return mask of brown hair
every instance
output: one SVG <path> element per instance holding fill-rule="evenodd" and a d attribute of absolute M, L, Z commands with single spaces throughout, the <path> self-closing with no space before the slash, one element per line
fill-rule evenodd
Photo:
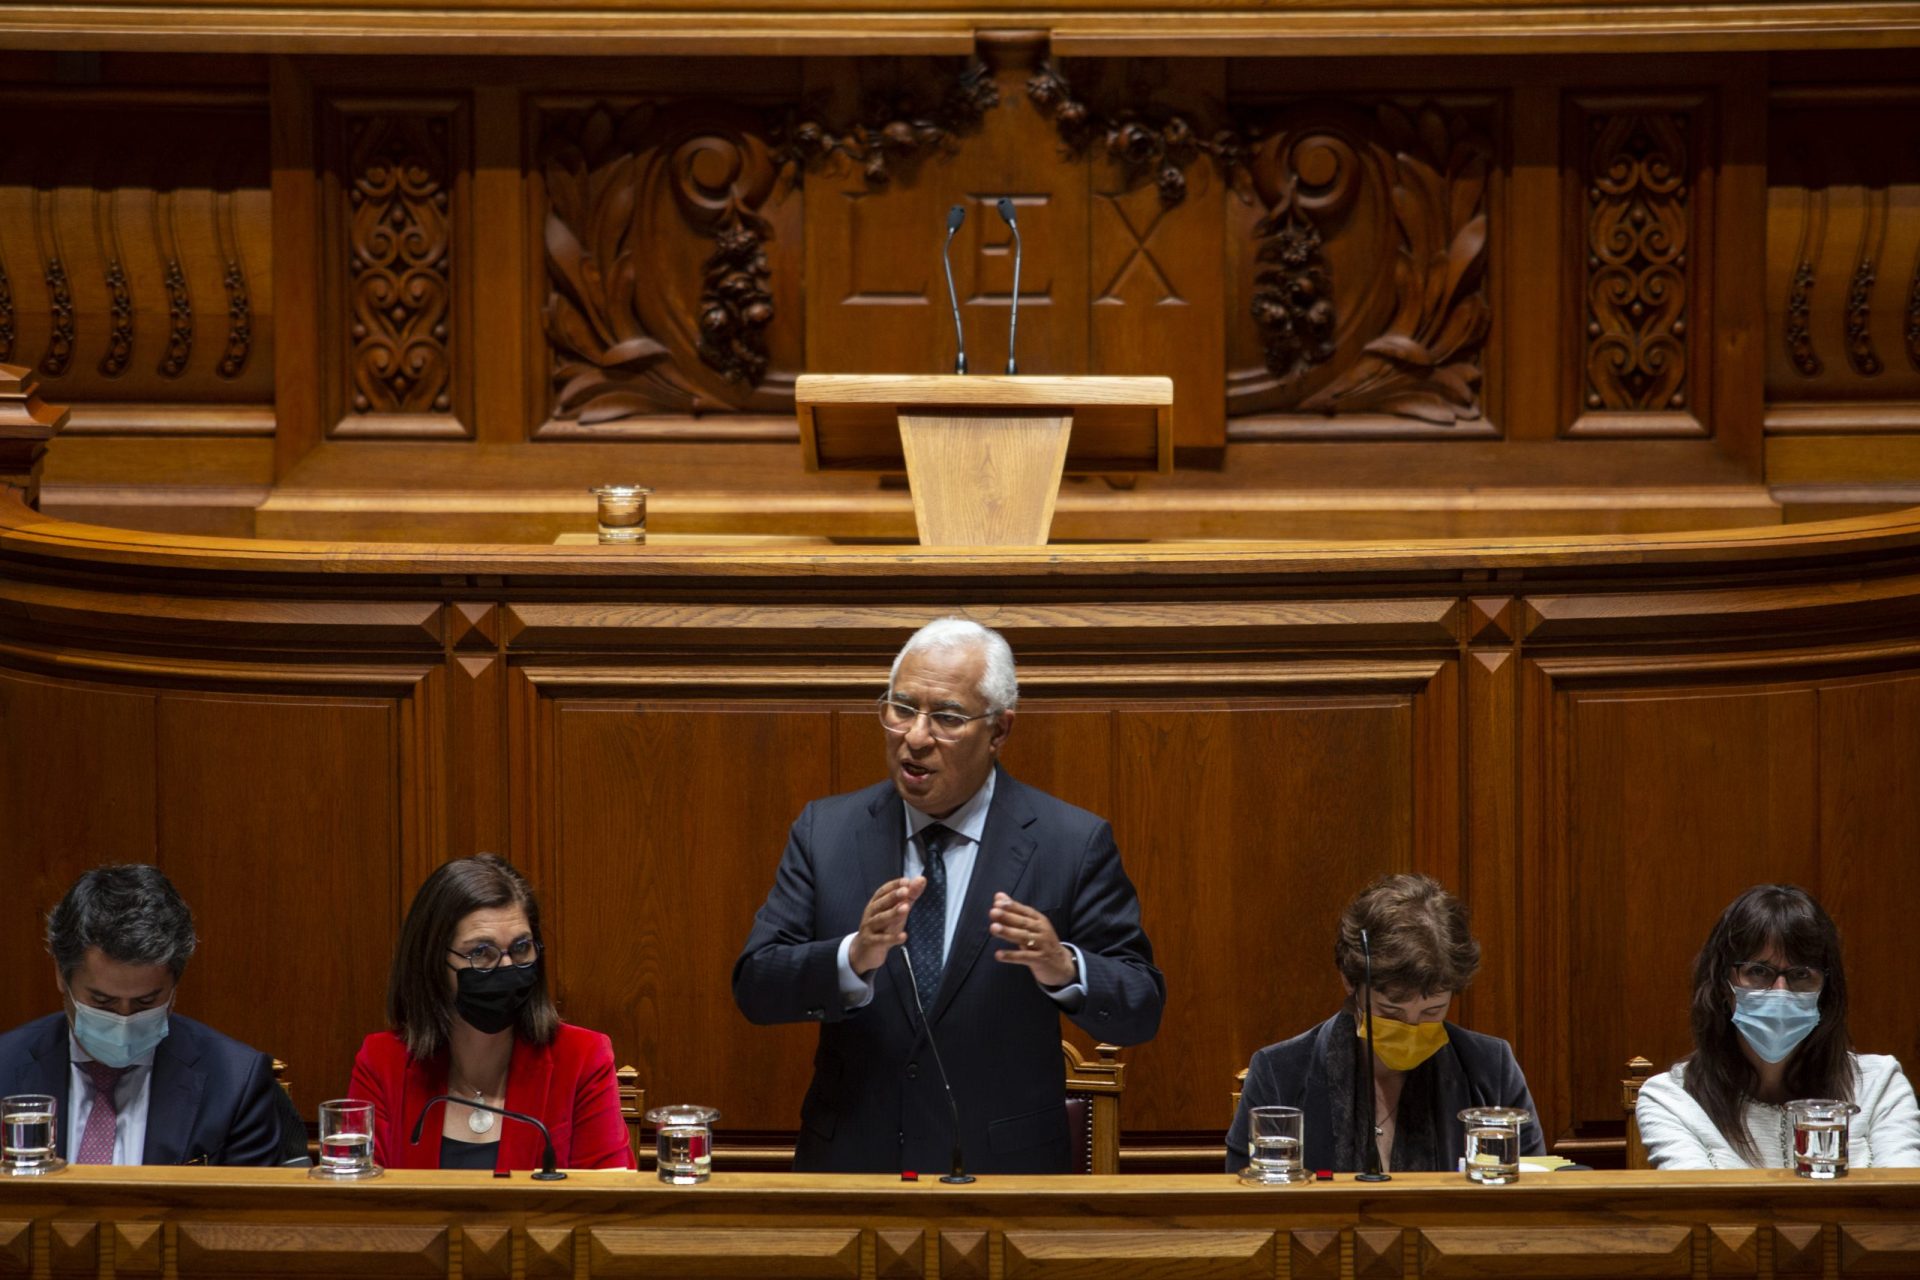
<path fill-rule="evenodd" d="M 1480 946 L 1471 936 L 1466 907 L 1431 877 L 1414 874 L 1394 874 L 1377 879 L 1350 902 L 1340 918 L 1334 948 L 1335 964 L 1348 984 L 1358 990 L 1368 972 L 1361 932 L 1365 930 L 1372 957 L 1372 980 L 1374 991 L 1426 995 L 1458 992 L 1468 986 L 1478 970 Z"/>
<path fill-rule="evenodd" d="M 460 922 L 475 911 L 518 906 L 526 915 L 533 940 L 543 948 L 535 963 L 536 985 L 516 1018 L 515 1035 L 535 1045 L 548 1045 L 556 1035 L 561 1020 L 549 992 L 538 902 L 528 881 L 506 861 L 489 853 L 443 863 L 429 876 L 415 896 L 401 929 L 390 970 L 386 1012 L 391 1026 L 415 1059 L 429 1058 L 447 1045 L 455 1012 L 454 985 L 447 980 L 448 958 Z"/>
<path fill-rule="evenodd" d="M 1716 1125 L 1723 1137 L 1751 1165 L 1762 1163 L 1745 1120 L 1745 1108 L 1758 1088 L 1758 1073 L 1742 1051 L 1740 1031 L 1732 1021 L 1733 1008 L 1732 966 L 1762 955 L 1777 946 L 1789 965 L 1805 965 L 1824 971 L 1818 1006 L 1821 1021 L 1786 1061 L 1785 1082 L 1789 1097 L 1853 1099 L 1853 1069 L 1847 1020 L 1848 995 L 1838 927 L 1810 894 L 1796 886 L 1772 884 L 1750 887 L 1725 909 L 1696 958 L 1691 1014 L 1695 1051 L 1685 1061 L 1684 1087 Z"/>

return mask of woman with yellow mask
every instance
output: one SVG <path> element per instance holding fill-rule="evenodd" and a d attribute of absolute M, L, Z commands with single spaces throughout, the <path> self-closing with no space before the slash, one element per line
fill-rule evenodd
<path fill-rule="evenodd" d="M 1446 1022 L 1454 995 L 1469 985 L 1479 965 L 1479 945 L 1470 935 L 1465 907 L 1430 877 L 1402 873 L 1381 878 L 1350 901 L 1339 922 L 1333 957 L 1349 997 L 1336 1014 L 1312 1030 L 1257 1051 L 1249 1067 L 1238 1111 L 1227 1137 L 1227 1171 L 1238 1172 L 1247 1165 L 1249 1112 L 1254 1106 L 1295 1106 L 1303 1112 L 1305 1167 L 1353 1172 L 1366 1168 L 1366 1140 L 1377 1144 L 1382 1169 L 1394 1171 L 1453 1171 L 1464 1154 L 1464 1128 L 1456 1116 L 1464 1107 L 1499 1106 L 1523 1109 L 1537 1118 L 1522 1128 L 1522 1154 L 1544 1155 L 1544 1139 L 1524 1077 L 1507 1042 Z M 1368 947 L 1371 952 L 1374 1061 L 1363 1070 L 1367 1048 L 1359 993 L 1366 984 Z M 1366 1087 L 1373 1091 L 1374 1125 L 1368 1135 Z"/>

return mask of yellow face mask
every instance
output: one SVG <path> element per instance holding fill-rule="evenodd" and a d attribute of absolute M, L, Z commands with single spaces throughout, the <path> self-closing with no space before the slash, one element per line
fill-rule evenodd
<path fill-rule="evenodd" d="M 1444 1022 L 1439 1021 L 1410 1024 L 1376 1014 L 1372 1018 L 1374 1051 L 1379 1060 L 1390 1069 L 1402 1072 L 1411 1071 L 1436 1053 L 1449 1042 Z M 1363 1014 L 1356 1017 L 1356 1033 L 1364 1041 L 1366 1034 L 1366 1020 Z"/>

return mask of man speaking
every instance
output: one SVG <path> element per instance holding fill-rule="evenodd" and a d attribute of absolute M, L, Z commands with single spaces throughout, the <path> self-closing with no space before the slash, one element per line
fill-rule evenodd
<path fill-rule="evenodd" d="M 1018 782 L 996 763 L 1013 724 L 1017 690 L 1012 652 L 999 634 L 969 621 L 948 617 L 920 629 L 899 652 L 879 709 L 891 781 L 809 804 L 794 824 L 772 888 L 733 971 L 733 991 L 742 1012 L 756 1024 L 809 1020 L 823 1023 L 796 1151 L 796 1170 L 834 1172 L 944 1171 L 958 1146 L 973 1173 L 1066 1173 L 1071 1167 L 1059 1018 L 1062 1012 L 1099 1040 L 1131 1045 L 1153 1037 L 1164 1005 L 1164 983 L 1140 923 L 1139 905 L 1106 821 Z M 949 1101 L 934 1056 L 937 1047 L 954 1095 Z"/>

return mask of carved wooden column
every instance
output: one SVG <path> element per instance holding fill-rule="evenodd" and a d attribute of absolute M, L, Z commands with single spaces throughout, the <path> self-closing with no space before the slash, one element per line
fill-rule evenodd
<path fill-rule="evenodd" d="M 50 437 L 68 423 L 68 409 L 47 404 L 39 398 L 37 382 L 27 368 L 0 363 L 0 484 L 24 489 L 28 505 L 37 507 L 41 464 Z"/>

